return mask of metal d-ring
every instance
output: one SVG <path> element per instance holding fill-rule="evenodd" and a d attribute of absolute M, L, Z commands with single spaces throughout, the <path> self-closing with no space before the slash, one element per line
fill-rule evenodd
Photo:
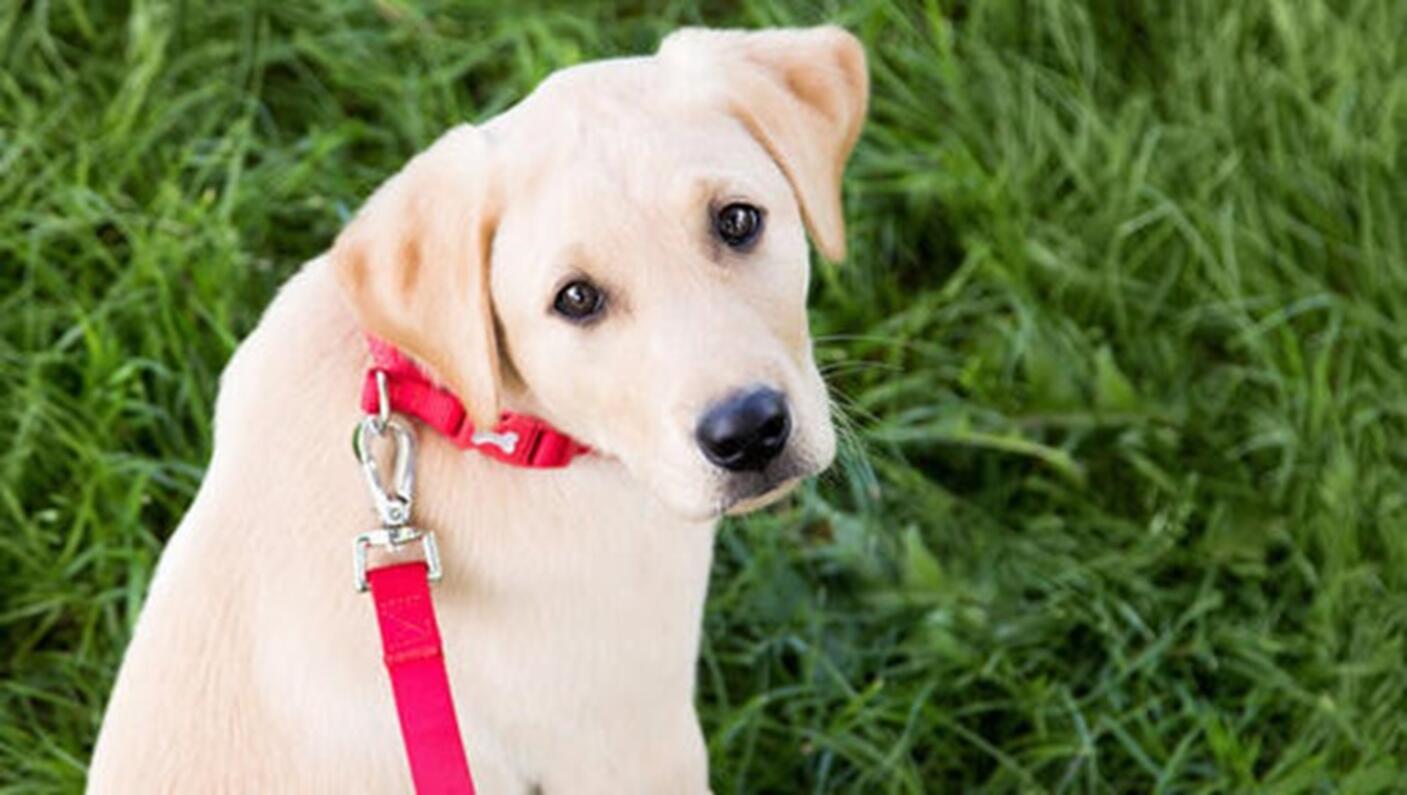
<path fill-rule="evenodd" d="M 383 391 L 380 413 L 366 416 L 358 425 L 353 438 L 354 451 L 363 471 L 375 508 L 385 528 L 397 528 L 406 525 L 410 520 L 414 486 L 415 440 L 412 428 L 399 418 L 389 413 Z M 389 433 L 395 444 L 392 462 L 392 484 L 389 490 L 382 485 L 379 465 L 371 450 L 371 437 L 382 437 Z"/>

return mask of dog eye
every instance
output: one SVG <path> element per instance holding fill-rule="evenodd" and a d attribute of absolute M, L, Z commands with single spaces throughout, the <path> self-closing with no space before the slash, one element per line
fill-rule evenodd
<path fill-rule="evenodd" d="M 735 249 L 744 248 L 754 241 L 761 231 L 763 219 L 762 210 L 750 204 L 735 202 L 724 207 L 717 212 L 714 221 L 715 229 L 720 238 L 729 246 Z"/>
<path fill-rule="evenodd" d="M 605 305 L 604 297 L 599 289 L 589 281 L 575 280 L 564 286 L 555 297 L 553 307 L 557 313 L 573 321 L 583 321 L 588 320 L 599 314 Z"/>

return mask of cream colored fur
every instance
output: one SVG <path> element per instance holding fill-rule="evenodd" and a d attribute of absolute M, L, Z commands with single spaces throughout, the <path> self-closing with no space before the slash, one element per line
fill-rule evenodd
<path fill-rule="evenodd" d="M 692 703 L 701 616 L 717 515 L 759 506 L 828 464 L 835 451 L 825 392 L 812 360 L 804 307 L 807 277 L 806 227 L 827 256 L 843 255 L 838 179 L 863 117 L 867 84 L 860 46 L 838 28 L 750 33 L 686 31 L 669 38 L 656 56 L 583 65 L 555 75 L 520 105 L 481 127 L 455 128 L 378 190 L 333 247 L 290 280 L 231 361 L 221 381 L 213 457 L 199 494 L 163 555 L 111 699 L 90 771 L 91 793 L 408 792 L 410 785 L 369 599 L 351 589 L 350 538 L 374 525 L 365 488 L 348 446 L 367 358 L 363 331 L 383 336 L 426 363 L 482 420 L 503 408 L 539 414 L 600 451 L 559 470 L 524 470 L 460 451 L 422 427 L 414 521 L 439 535 L 447 571 L 434 592 L 455 699 L 476 780 L 482 793 L 688 793 L 708 790 L 706 755 Z M 743 483 L 706 462 L 694 445 L 693 427 L 704 408 L 733 390 L 769 384 L 788 394 L 796 429 L 774 477 Z M 709 207 L 740 199 L 766 208 L 764 236 L 747 254 L 729 251 L 709 234 Z M 583 329 L 549 312 L 556 287 L 576 273 L 606 285 L 610 299 L 604 319 Z"/>

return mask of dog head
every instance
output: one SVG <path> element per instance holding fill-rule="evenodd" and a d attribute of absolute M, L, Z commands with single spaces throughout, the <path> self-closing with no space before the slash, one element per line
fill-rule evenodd
<path fill-rule="evenodd" d="M 335 272 L 363 328 L 413 355 L 461 398 L 477 426 L 491 428 L 502 408 L 536 414 L 622 464 L 678 513 L 698 518 L 760 506 L 829 464 L 836 448 L 826 392 L 813 360 L 805 307 L 808 279 L 807 230 L 823 256 L 839 261 L 845 252 L 840 177 L 863 120 L 868 90 L 863 50 L 850 33 L 827 27 L 750 33 L 688 30 L 672 35 L 655 56 L 590 63 L 554 74 L 523 102 L 483 126 L 452 129 L 377 191 L 339 238 L 331 254 Z"/>

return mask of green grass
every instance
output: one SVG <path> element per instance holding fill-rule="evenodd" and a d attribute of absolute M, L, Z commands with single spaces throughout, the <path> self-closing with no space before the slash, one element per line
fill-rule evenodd
<path fill-rule="evenodd" d="M 819 266 L 811 303 L 821 359 L 847 417 L 844 461 L 788 509 L 729 525 L 720 538 L 699 692 L 717 792 L 1407 792 L 1407 4 L 1397 0 L 1196 0 L 751 2 L 494 10 L 491 3 L 10 0 L 0 4 L 0 793 L 76 791 L 112 677 L 162 543 L 196 490 L 207 455 L 218 371 L 280 282 L 323 247 L 371 188 L 450 124 L 499 112 L 554 69 L 595 57 L 648 51 L 679 24 L 760 25 L 841 21 L 867 41 L 873 74 L 873 113 L 848 175 L 851 262 Z"/>

